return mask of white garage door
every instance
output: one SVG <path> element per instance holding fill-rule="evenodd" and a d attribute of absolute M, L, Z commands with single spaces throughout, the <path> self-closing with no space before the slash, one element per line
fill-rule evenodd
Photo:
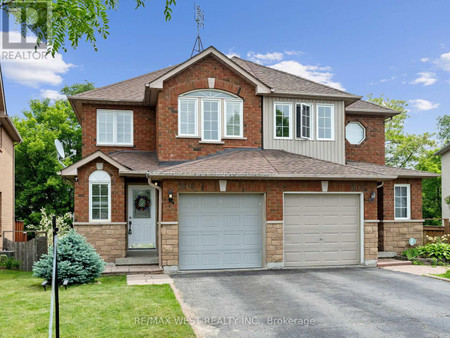
<path fill-rule="evenodd" d="M 251 194 L 181 194 L 179 206 L 179 266 L 180 270 L 201 269 L 257 268 L 262 266 L 262 196 Z"/>
<path fill-rule="evenodd" d="M 284 210 L 284 258 L 286 267 L 317 266 L 348 265 L 360 263 L 360 195 L 354 194 L 286 194 Z"/>

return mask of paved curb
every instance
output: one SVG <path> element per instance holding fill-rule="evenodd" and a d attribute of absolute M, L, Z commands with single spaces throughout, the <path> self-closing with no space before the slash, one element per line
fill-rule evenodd
<path fill-rule="evenodd" d="M 199 338 L 203 337 L 203 336 L 200 332 L 199 328 L 196 323 L 192 323 L 189 319 L 190 318 L 194 318 L 193 312 L 190 308 L 183 300 L 180 292 L 176 287 L 174 283 L 170 283 L 170 285 L 178 302 L 185 317 L 187 318 L 190 325 L 195 335 Z"/>
<path fill-rule="evenodd" d="M 445 278 L 441 277 L 428 274 L 426 275 L 422 275 L 424 276 L 435 279 L 444 281 L 449 282 L 450 282 L 450 279 Z"/>

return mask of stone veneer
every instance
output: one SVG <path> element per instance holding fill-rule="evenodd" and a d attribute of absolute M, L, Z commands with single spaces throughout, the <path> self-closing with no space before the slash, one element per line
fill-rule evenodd
<path fill-rule="evenodd" d="M 162 224 L 161 227 L 162 249 L 161 251 L 162 265 L 165 266 L 178 266 L 178 255 L 179 251 L 178 250 L 179 246 L 178 233 L 178 224 Z"/>
<path fill-rule="evenodd" d="M 266 225 L 266 263 L 279 263 L 283 262 L 283 223 L 281 222 L 272 223 L 269 221 Z"/>
<path fill-rule="evenodd" d="M 383 232 L 381 234 L 384 245 L 384 251 L 391 252 L 395 252 L 399 254 L 408 248 L 410 248 L 409 241 L 410 238 L 413 237 L 417 240 L 417 245 L 421 245 L 423 242 L 423 223 L 419 222 L 402 222 L 394 221 L 388 222 L 384 221 L 382 225 Z"/>
<path fill-rule="evenodd" d="M 127 236 L 126 231 L 126 223 L 121 224 L 98 224 L 74 225 L 74 229 L 80 234 L 86 237 L 93 246 L 99 255 L 107 262 L 113 262 L 118 258 L 122 258 L 126 256 L 126 240 Z"/>
<path fill-rule="evenodd" d="M 378 260 L 378 222 L 368 222 L 366 221 L 364 225 L 364 261 Z"/>

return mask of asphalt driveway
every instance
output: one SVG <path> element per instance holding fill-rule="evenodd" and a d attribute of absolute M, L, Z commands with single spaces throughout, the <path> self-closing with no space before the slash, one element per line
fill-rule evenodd
<path fill-rule="evenodd" d="M 450 333 L 450 283 L 421 276 L 371 268 L 335 268 L 329 269 L 291 270 L 277 271 L 259 271 L 182 274 L 172 276 L 185 304 L 189 311 L 188 317 L 195 325 L 202 336 L 233 337 L 295 337 L 302 336 L 325 337 L 381 337 L 386 336 L 405 337 L 448 337 Z"/>

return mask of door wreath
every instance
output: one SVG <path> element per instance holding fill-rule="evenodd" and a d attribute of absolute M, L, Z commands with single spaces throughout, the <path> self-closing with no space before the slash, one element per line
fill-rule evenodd
<path fill-rule="evenodd" d="M 135 209 L 138 211 L 144 211 L 148 209 L 150 205 L 150 200 L 147 196 L 143 196 L 141 195 L 137 197 L 135 201 Z"/>

